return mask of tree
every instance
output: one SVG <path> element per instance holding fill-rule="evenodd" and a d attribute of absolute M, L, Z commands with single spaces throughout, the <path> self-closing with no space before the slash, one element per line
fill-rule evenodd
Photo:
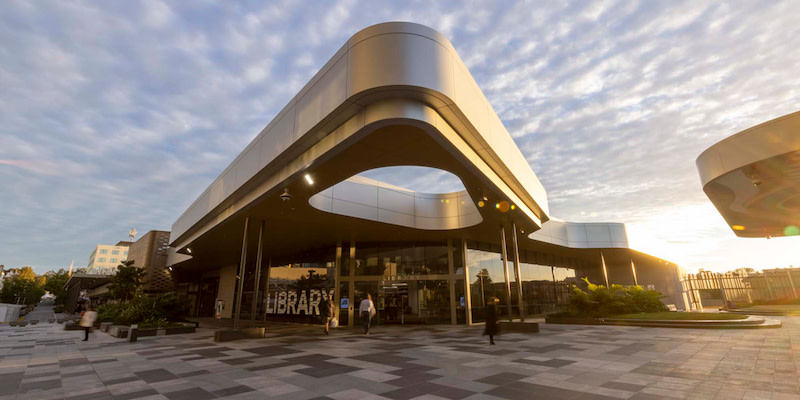
<path fill-rule="evenodd" d="M 123 261 L 118 267 L 117 265 L 117 273 L 111 277 L 109 292 L 109 297 L 117 300 L 128 301 L 136 297 L 142 286 L 146 271 L 135 266 L 133 260 Z"/>
<path fill-rule="evenodd" d="M 17 274 L 6 278 L 3 285 L 2 289 L 0 289 L 0 303 L 19 304 L 25 304 L 29 305 L 38 303 L 44 294 L 44 289 L 37 285 L 34 274 L 34 279 L 26 279 L 28 275 L 24 276 Z"/>
<path fill-rule="evenodd" d="M 55 299 L 55 304 L 63 304 L 66 294 L 64 286 L 69 279 L 69 272 L 63 269 L 59 269 L 58 271 L 51 271 L 46 274 L 46 281 L 42 288 L 57 297 Z"/>

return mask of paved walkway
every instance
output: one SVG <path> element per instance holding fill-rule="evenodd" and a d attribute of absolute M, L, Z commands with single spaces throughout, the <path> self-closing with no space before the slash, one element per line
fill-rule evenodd
<path fill-rule="evenodd" d="M 280 326 L 270 329 L 271 338 L 217 344 L 211 340 L 212 330 L 201 329 L 197 334 L 142 338 L 137 344 L 115 339 L 100 331 L 92 334 L 89 342 L 80 342 L 82 331 L 64 331 L 62 325 L 46 323 L 18 328 L 0 324 L 0 399 L 178 399 L 199 400 L 219 398 L 232 399 L 569 399 L 800 399 L 800 355 L 800 317 L 786 317 L 784 328 L 767 330 L 698 330 L 601 326 L 573 326 L 543 325 L 539 334 L 510 334 L 499 336 L 498 345 L 489 347 L 480 335 L 480 327 L 378 327 L 371 336 L 358 335 L 356 331 L 338 330 L 330 337 L 321 336 L 320 327 Z"/>
<path fill-rule="evenodd" d="M 38 320 L 36 321 L 47 323 L 49 318 L 54 317 L 53 310 L 54 306 L 52 301 L 46 301 L 39 304 L 35 310 L 25 315 L 24 319 L 25 321 Z"/>

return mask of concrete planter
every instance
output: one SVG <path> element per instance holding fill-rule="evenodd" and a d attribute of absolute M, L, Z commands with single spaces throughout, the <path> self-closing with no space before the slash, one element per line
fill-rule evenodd
<path fill-rule="evenodd" d="M 108 331 L 107 331 L 112 337 L 119 338 L 127 338 L 130 327 L 129 326 L 121 325 L 112 325 L 108 327 Z"/>
<path fill-rule="evenodd" d="M 549 316 L 545 318 L 545 322 L 549 324 L 565 324 L 588 325 L 603 325 L 603 319 L 599 318 L 577 317 L 549 317 Z"/>
<path fill-rule="evenodd" d="M 177 334 L 192 333 L 196 332 L 196 328 L 191 325 L 180 327 L 161 329 L 138 329 L 138 323 L 130 326 L 128 337 L 128 342 L 136 342 L 139 337 L 154 336 L 159 336 Z"/>
<path fill-rule="evenodd" d="M 111 322 L 101 322 L 100 325 L 99 329 L 104 332 L 108 332 L 110 327 L 114 324 Z"/>

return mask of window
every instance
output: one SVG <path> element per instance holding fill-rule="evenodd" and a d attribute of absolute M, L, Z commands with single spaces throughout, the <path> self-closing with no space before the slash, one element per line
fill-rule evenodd
<path fill-rule="evenodd" d="M 119 250 L 112 250 L 112 255 L 117 255 L 119 254 Z"/>
<path fill-rule="evenodd" d="M 110 261 L 111 263 L 115 263 L 119 260 L 116 258 L 111 258 Z"/>
<path fill-rule="evenodd" d="M 98 262 L 105 262 L 106 260 L 107 259 L 100 257 L 102 258 L 98 258 Z"/>
<path fill-rule="evenodd" d="M 100 252 L 100 254 L 107 254 L 107 249 L 101 249 Z"/>
<path fill-rule="evenodd" d="M 124 255 L 128 255 L 128 251 L 124 251 L 123 254 Z"/>

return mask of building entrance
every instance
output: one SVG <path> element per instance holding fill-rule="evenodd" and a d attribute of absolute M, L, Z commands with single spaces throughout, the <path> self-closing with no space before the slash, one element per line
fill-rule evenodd
<path fill-rule="evenodd" d="M 401 324 L 419 322 L 418 316 L 413 314 L 409 302 L 408 282 L 391 282 L 383 284 L 379 287 L 378 300 L 379 318 L 385 324 Z"/>

